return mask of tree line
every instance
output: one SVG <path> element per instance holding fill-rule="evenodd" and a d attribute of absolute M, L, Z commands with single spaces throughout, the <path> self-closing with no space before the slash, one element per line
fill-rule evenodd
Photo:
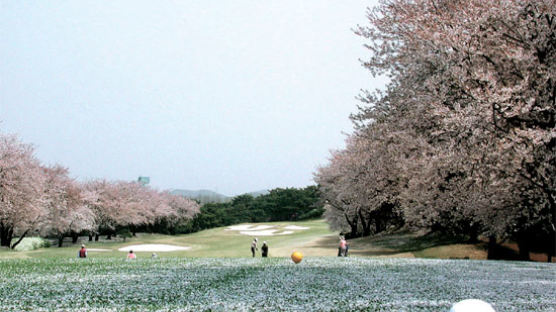
<path fill-rule="evenodd" d="M 359 97 L 362 104 L 351 117 L 355 125 L 355 132 L 347 137 L 346 148 L 332 152 L 329 163 L 317 170 L 315 177 L 326 204 L 325 217 L 333 228 L 345 232 L 352 237 L 371 235 L 400 228 L 421 229 L 450 234 L 464 235 L 474 242 L 481 236 L 489 239 L 489 258 L 499 242 L 510 239 L 517 242 L 521 259 L 528 259 L 531 250 L 547 253 L 549 261 L 555 252 L 556 222 L 556 132 L 555 128 L 556 88 L 556 25 L 554 0 L 496 1 L 464 0 L 384 0 L 376 8 L 367 11 L 368 25 L 358 26 L 354 31 L 365 40 L 370 57 L 362 63 L 373 75 L 385 75 L 391 79 L 385 90 L 363 91 Z"/>
<path fill-rule="evenodd" d="M 222 203 L 206 203 L 200 208 L 200 212 L 193 217 L 190 221 L 174 229 L 177 233 L 189 233 L 211 228 L 241 223 L 250 222 L 294 221 L 318 218 L 322 216 L 324 209 L 320 201 L 319 191 L 317 186 L 310 186 L 303 188 L 278 188 L 270 190 L 269 193 L 255 197 L 249 194 L 240 195 L 233 198 L 230 202 Z"/>
<path fill-rule="evenodd" d="M 199 205 L 190 199 L 153 189 L 136 182 L 97 180 L 80 182 L 69 177 L 67 168 L 59 165 L 49 166 L 42 165 L 36 157 L 32 146 L 21 142 L 16 136 L 0 133 L 0 246 L 14 248 L 29 234 L 56 238 L 60 247 L 65 237 L 71 237 L 74 244 L 80 235 L 89 234 L 89 240 L 98 240 L 99 235 L 110 235 L 118 234 L 125 237 L 132 235 L 137 231 L 148 229 L 153 230 L 160 229 L 162 224 L 167 228 L 175 227 L 193 218 L 199 211 Z"/>

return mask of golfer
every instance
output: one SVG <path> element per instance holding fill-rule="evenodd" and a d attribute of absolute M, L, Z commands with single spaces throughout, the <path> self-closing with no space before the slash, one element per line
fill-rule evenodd
<path fill-rule="evenodd" d="M 268 257 L 268 246 L 266 241 L 263 241 L 263 244 L 261 248 L 262 256 L 263 257 Z"/>
<path fill-rule="evenodd" d="M 255 257 L 255 254 L 258 249 L 257 245 L 258 239 L 256 238 L 254 238 L 252 242 L 251 247 L 252 257 Z"/>

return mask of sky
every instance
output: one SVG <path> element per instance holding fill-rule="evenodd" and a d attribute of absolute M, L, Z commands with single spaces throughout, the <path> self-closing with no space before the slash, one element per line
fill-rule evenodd
<path fill-rule="evenodd" d="M 160 189 L 210 189 L 229 195 L 279 187 L 303 187 L 314 183 L 313 174 L 318 167 L 327 163 L 330 150 L 344 147 L 345 134 L 353 131 L 349 114 L 355 112 L 359 103 L 356 98 L 361 89 L 381 88 L 386 81 L 372 76 L 358 61 L 369 56 L 361 38 L 353 34 L 352 28 L 366 23 L 366 8 L 374 5 L 375 1 L 282 0 L 278 1 L 16 1 L 0 0 L 0 132 L 17 134 L 22 141 L 34 145 L 37 157 L 46 165 L 61 164 L 69 168 L 71 176 L 83 181 L 102 177 L 111 180 L 136 180 L 138 176 L 150 176 L 150 186 Z"/>

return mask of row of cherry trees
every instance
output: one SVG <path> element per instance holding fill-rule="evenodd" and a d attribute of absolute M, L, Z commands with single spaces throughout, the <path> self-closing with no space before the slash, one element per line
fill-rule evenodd
<path fill-rule="evenodd" d="M 32 146 L 19 141 L 17 137 L 0 133 L 0 245 L 13 248 L 28 234 L 37 234 L 47 237 L 57 237 L 60 245 L 65 237 L 72 236 L 75 243 L 79 234 L 88 233 L 90 238 L 94 235 L 106 234 L 110 235 L 123 228 L 133 232 L 138 228 L 156 224 L 162 221 L 169 225 L 191 219 L 199 210 L 198 204 L 191 200 L 147 187 L 135 182 L 113 182 L 102 180 L 79 182 L 69 177 L 67 169 L 61 166 L 43 166 L 34 155 Z"/>
<path fill-rule="evenodd" d="M 345 149 L 333 152 L 329 164 L 319 169 L 315 175 L 327 204 L 325 215 L 331 226 L 355 236 L 367 235 L 403 226 L 466 235 L 473 240 L 482 235 L 489 238 L 492 247 L 498 240 L 511 239 L 517 241 L 521 256 L 526 259 L 532 247 L 554 256 L 556 213 L 556 132 L 555 128 L 556 70 L 556 4 L 554 0 L 510 0 L 506 1 L 462 0 L 383 0 L 380 5 L 368 12 L 369 25 L 357 27 L 356 33 L 366 39 L 371 55 L 363 64 L 374 75 L 386 75 L 392 79 L 384 91 L 366 91 L 359 97 L 364 104 L 352 116 L 357 130 L 347 140 Z"/>

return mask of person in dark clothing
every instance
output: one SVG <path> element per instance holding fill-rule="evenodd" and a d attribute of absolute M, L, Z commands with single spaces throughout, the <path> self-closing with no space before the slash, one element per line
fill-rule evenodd
<path fill-rule="evenodd" d="M 262 246 L 261 249 L 262 253 L 262 257 L 268 257 L 268 246 L 266 241 L 264 241 Z"/>

